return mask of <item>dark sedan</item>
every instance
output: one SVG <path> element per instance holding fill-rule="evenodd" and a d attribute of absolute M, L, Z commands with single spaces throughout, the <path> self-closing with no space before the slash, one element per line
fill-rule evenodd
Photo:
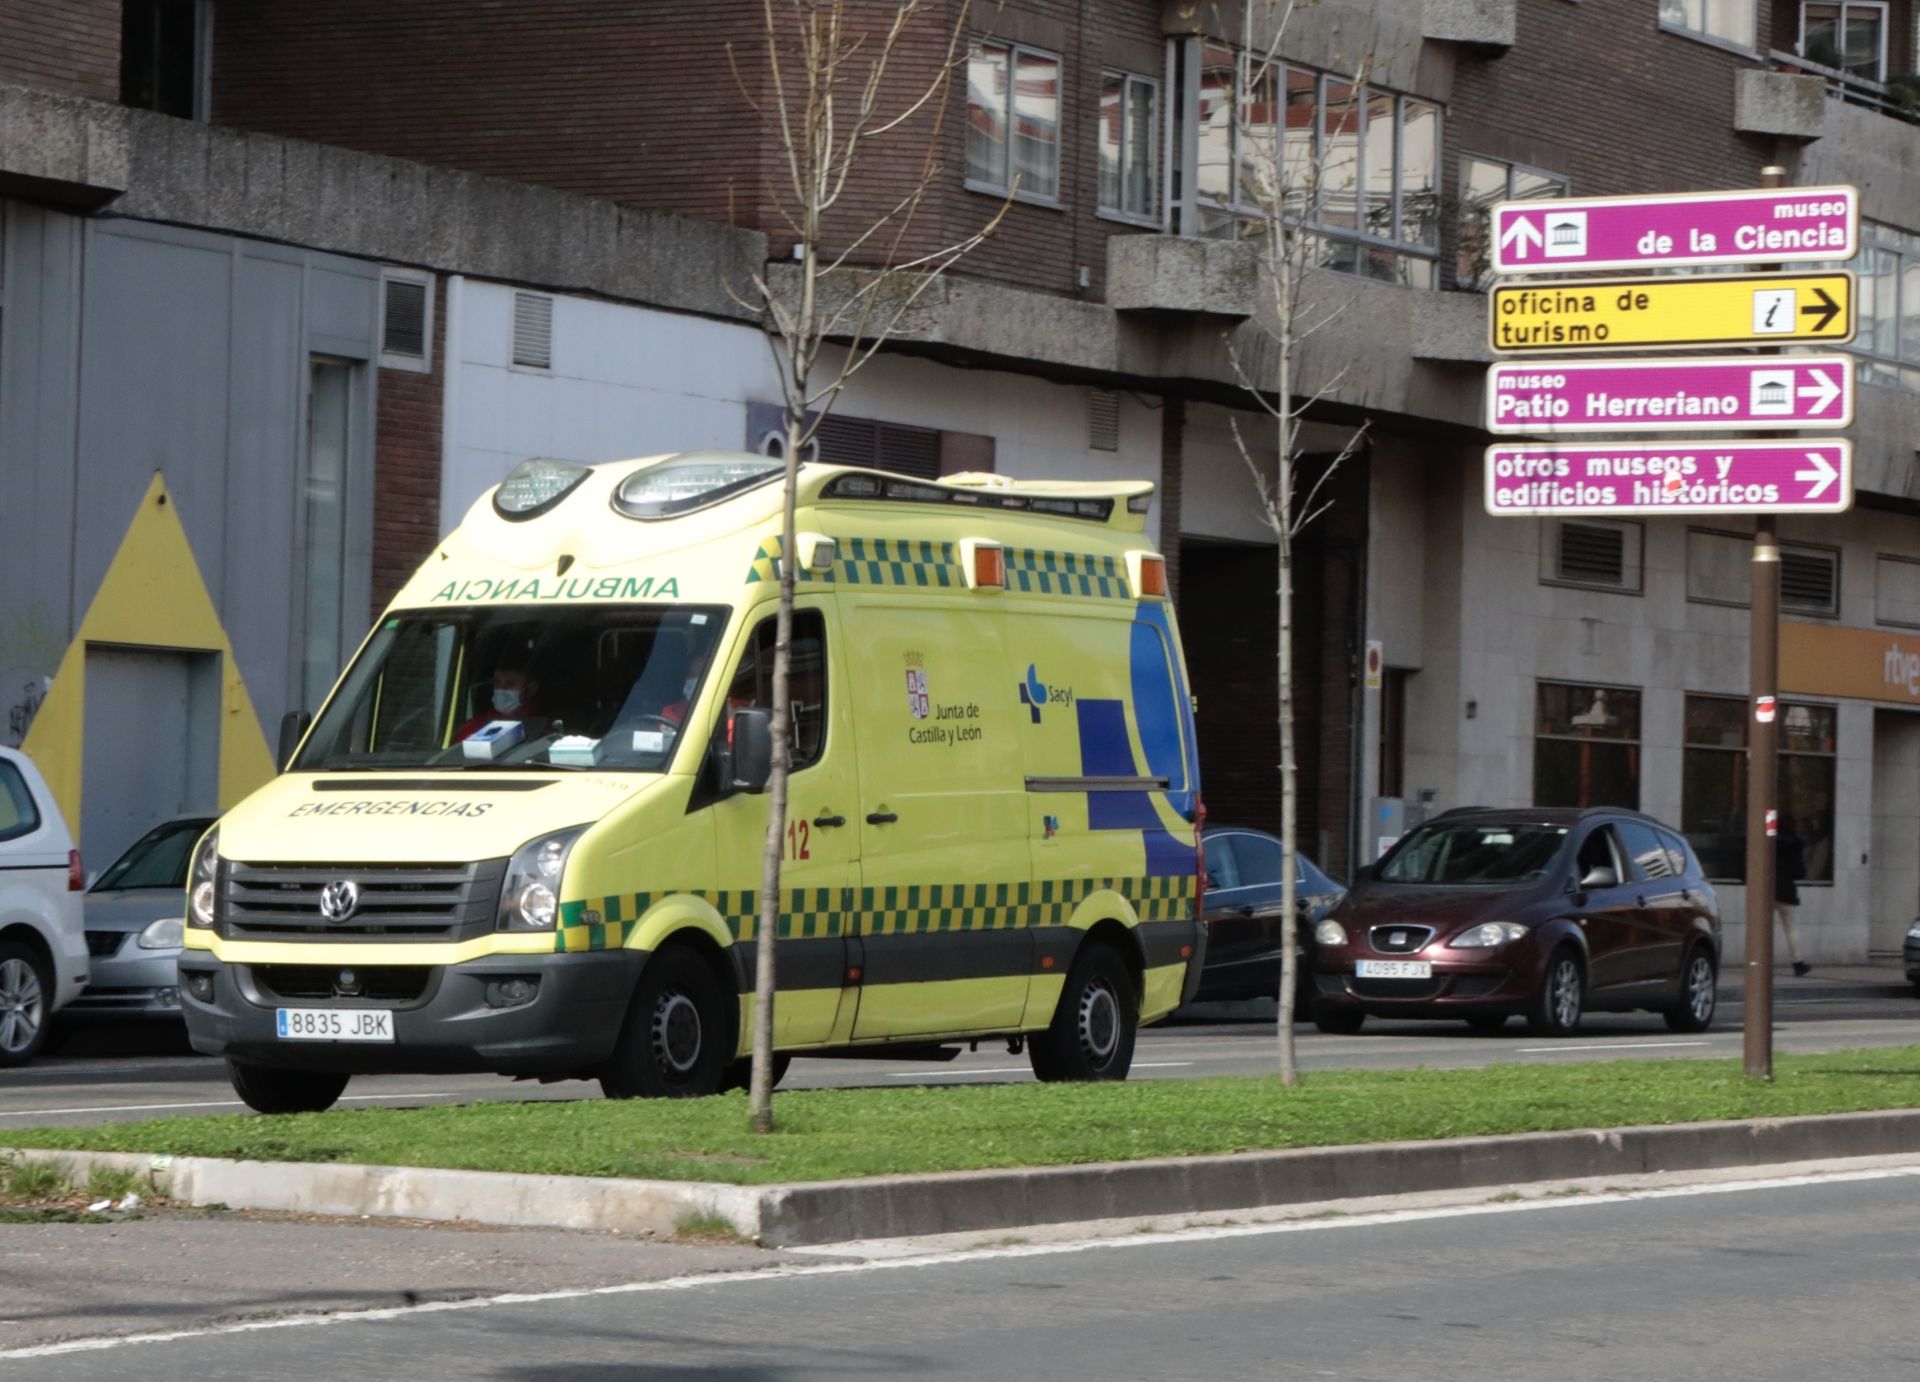
<path fill-rule="evenodd" d="M 1281 933 L 1284 845 L 1280 839 L 1260 831 L 1223 825 L 1204 830 L 1207 883 L 1203 914 L 1208 932 L 1205 962 L 1195 1001 L 1215 1001 L 1276 996 L 1280 979 Z M 1311 940 L 1314 926 L 1346 893 L 1303 855 L 1296 854 L 1296 887 L 1299 993 L 1303 998 L 1310 992 Z"/>

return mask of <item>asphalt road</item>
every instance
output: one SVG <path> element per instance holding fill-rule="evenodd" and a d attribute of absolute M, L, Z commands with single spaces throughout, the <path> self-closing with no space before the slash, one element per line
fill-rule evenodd
<path fill-rule="evenodd" d="M 852 1262 L 788 1263 L 752 1271 L 549 1291 L 544 1298 L 494 1298 L 275 1328 L 190 1326 L 177 1338 L 56 1354 L 0 1354 L 0 1379 L 193 1379 L 354 1378 L 797 1382 L 855 1378 L 1207 1379 L 1268 1377 L 1349 1379 L 1630 1378 L 1762 1382 L 1920 1376 L 1920 1347 L 1911 1330 L 1912 1246 L 1920 1227 L 1920 1166 L 1857 1177 L 1466 1205 L 1360 1216 Z M 340 1270 L 315 1260 L 320 1281 Z"/>
<path fill-rule="evenodd" d="M 0 1071 L 0 1146 L 9 1127 L 74 1124 L 239 1111 L 221 1062 L 191 1053 L 176 1029 L 120 1028 L 77 1033 L 59 1052 L 21 1070 Z M 1740 1005 L 1724 999 L 1715 1031 L 1695 1036 L 1674 1034 L 1651 1014 L 1589 1014 L 1578 1037 L 1560 1042 L 1532 1037 L 1517 1019 L 1498 1037 L 1475 1036 L 1459 1023 L 1370 1022 L 1360 1035 L 1337 1038 L 1299 1027 L 1299 1057 L 1305 1069 L 1479 1066 L 1499 1061 L 1553 1063 L 1638 1057 L 1735 1057 L 1741 1052 Z M 1776 1049 L 1781 1052 L 1815 1052 L 1920 1043 L 1920 1003 L 1908 991 L 1886 985 L 1845 987 L 1784 981 L 1776 994 Z M 1273 1021 L 1269 1018 L 1165 1025 L 1142 1033 L 1136 1051 L 1134 1079 L 1264 1073 L 1276 1068 Z M 1024 1081 L 1032 1078 L 1025 1056 L 1010 1056 L 1003 1044 L 985 1044 L 947 1064 L 893 1061 L 800 1060 L 795 1062 L 783 1088 L 935 1083 Z M 386 1076 L 357 1078 L 347 1089 L 346 1104 L 407 1104 L 488 1099 L 571 1099 L 598 1096 L 597 1085 L 575 1081 L 546 1085 L 491 1076 Z"/>

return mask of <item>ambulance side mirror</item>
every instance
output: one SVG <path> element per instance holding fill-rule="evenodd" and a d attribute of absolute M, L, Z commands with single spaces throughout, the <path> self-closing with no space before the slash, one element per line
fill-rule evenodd
<path fill-rule="evenodd" d="M 313 715 L 302 710 L 286 712 L 282 718 L 279 730 L 277 763 L 280 771 L 285 772 L 290 766 L 294 755 L 302 739 L 312 723 Z"/>
<path fill-rule="evenodd" d="M 755 794 L 765 791 L 771 774 L 771 711 L 763 708 L 740 708 L 732 713 L 732 745 L 725 787 L 727 791 Z"/>

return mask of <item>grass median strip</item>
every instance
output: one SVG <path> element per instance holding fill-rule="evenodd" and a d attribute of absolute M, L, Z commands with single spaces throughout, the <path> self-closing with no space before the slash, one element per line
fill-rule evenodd
<path fill-rule="evenodd" d="M 1920 1046 L 1779 1058 L 1774 1085 L 1748 1083 L 1736 1063 L 1679 1060 L 1316 1073 L 1291 1091 L 1264 1077 L 1094 1085 L 1001 1085 L 798 1091 L 777 1096 L 778 1132 L 765 1138 L 749 1134 L 742 1095 L 687 1101 L 484 1103 L 399 1109 L 363 1108 L 270 1118 L 228 1115 L 6 1132 L 16 1147 L 126 1151 L 243 1159 L 359 1163 L 536 1173 L 756 1184 L 1526 1132 L 1920 1107 Z"/>

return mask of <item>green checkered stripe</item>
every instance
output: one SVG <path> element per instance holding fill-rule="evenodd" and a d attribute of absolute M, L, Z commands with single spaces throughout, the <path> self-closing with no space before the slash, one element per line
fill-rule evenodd
<path fill-rule="evenodd" d="M 1123 561 L 1115 557 L 1084 553 L 1044 551 L 1032 549 L 1006 548 L 1005 555 L 1007 590 L 1017 592 L 1090 598 L 1131 599 L 1131 594 Z"/>
<path fill-rule="evenodd" d="M 964 588 L 966 583 L 953 543 L 898 539 L 851 537 L 838 540 L 837 560 L 828 572 L 797 571 L 797 584 L 824 583 L 859 586 L 938 588 Z M 783 539 L 775 537 L 760 543 L 746 578 L 746 584 L 777 581 L 775 564 L 783 549 Z"/>
<path fill-rule="evenodd" d="M 1114 891 L 1126 898 L 1142 922 L 1178 920 L 1192 916 L 1196 881 L 1190 876 L 1171 877 L 1046 880 L 1034 882 L 908 885 L 850 889 L 818 888 L 783 890 L 778 935 L 779 939 L 825 939 L 847 934 L 890 935 L 997 930 L 1066 925 L 1080 902 L 1096 891 Z M 679 894 L 646 892 L 564 903 L 555 949 L 564 952 L 619 948 L 654 903 Z M 757 890 L 688 891 L 714 905 L 736 941 L 753 940 L 757 925 Z M 590 911 L 598 921 L 583 920 Z"/>

